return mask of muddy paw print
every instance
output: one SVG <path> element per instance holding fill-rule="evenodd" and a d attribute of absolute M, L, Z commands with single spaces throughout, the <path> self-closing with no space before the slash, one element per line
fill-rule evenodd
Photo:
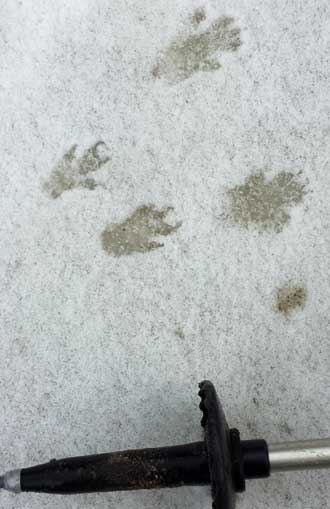
<path fill-rule="evenodd" d="M 77 145 L 73 145 L 64 155 L 60 162 L 54 167 L 48 180 L 44 183 L 43 187 L 50 196 L 55 199 L 62 195 L 65 192 L 79 187 L 83 187 L 91 190 L 95 189 L 99 185 L 91 175 L 98 170 L 110 160 L 108 153 L 108 149 L 106 145 L 103 141 L 99 141 L 90 147 L 79 157 L 77 155 Z"/>
<path fill-rule="evenodd" d="M 259 172 L 258 174 L 252 175 L 246 179 L 245 183 L 236 186 L 228 191 L 228 195 L 230 200 L 230 211 L 229 216 L 232 221 L 247 228 L 253 225 L 257 226 L 260 231 L 273 231 L 277 233 L 281 232 L 290 219 L 290 208 L 301 203 L 306 193 L 305 184 L 300 178 L 300 176 L 290 172 L 281 172 L 272 179 L 266 179 L 264 172 Z"/>
<path fill-rule="evenodd" d="M 161 247 L 164 245 L 152 238 L 162 236 L 167 236 L 175 232 L 181 225 L 181 221 L 173 225 L 167 223 L 165 219 L 169 212 L 174 210 L 170 207 L 158 210 L 154 205 L 148 206 L 144 205 L 136 209 L 133 214 L 121 223 L 111 224 L 102 232 L 102 244 L 105 251 L 109 254 L 115 256 L 129 255 L 133 253 L 144 253 Z"/>
<path fill-rule="evenodd" d="M 195 72 L 202 71 L 213 71 L 218 69 L 222 66 L 214 56 L 217 52 L 224 51 L 237 51 L 241 44 L 240 33 L 240 29 L 234 26 L 234 18 L 226 16 L 222 16 L 216 20 L 206 29 L 202 30 L 187 37 L 178 36 L 163 53 L 158 62 L 153 68 L 152 73 L 155 78 L 159 78 L 163 77 L 172 82 L 182 81 L 192 76 Z M 200 25 L 206 18 L 205 11 L 201 9 L 197 9 L 192 18 L 192 22 L 195 27 Z"/>

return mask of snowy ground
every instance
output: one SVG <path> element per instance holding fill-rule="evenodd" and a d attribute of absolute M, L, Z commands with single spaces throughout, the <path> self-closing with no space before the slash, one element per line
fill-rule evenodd
<path fill-rule="evenodd" d="M 0 398 L 0 465 L 5 470 L 71 455 L 81 455 L 133 447 L 168 445 L 194 441 L 202 438 L 196 384 L 207 377 L 218 387 L 230 425 L 238 427 L 244 438 L 262 438 L 273 441 L 329 435 L 330 395 L 329 359 L 330 207 L 330 98 L 330 3 L 324 0 L 208 1 L 58 0 L 0 1 L 1 101 L 0 291 Z M 1 509 L 75 508 L 210 508 L 209 488 L 186 489 L 64 497 L 0 494 Z M 239 508 L 330 508 L 328 473 L 275 475 L 271 480 L 249 483 L 246 494 L 239 498 Z"/>

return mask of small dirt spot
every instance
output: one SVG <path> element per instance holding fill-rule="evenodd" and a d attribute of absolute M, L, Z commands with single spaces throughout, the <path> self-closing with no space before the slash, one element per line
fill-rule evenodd
<path fill-rule="evenodd" d="M 206 12 L 204 7 L 198 7 L 194 12 L 191 19 L 192 19 L 192 24 L 195 26 L 197 26 L 206 19 Z"/>
<path fill-rule="evenodd" d="M 279 430 L 286 435 L 292 436 L 294 431 L 294 429 L 290 427 L 288 423 L 286 422 L 284 422 L 279 425 Z"/>
<path fill-rule="evenodd" d="M 180 338 L 180 339 L 184 339 L 185 337 L 184 331 L 183 331 L 182 327 L 178 326 L 175 330 L 174 332 L 176 336 Z"/>
<path fill-rule="evenodd" d="M 304 307 L 306 299 L 306 291 L 304 287 L 296 286 L 285 286 L 277 290 L 276 305 L 277 311 L 283 313 L 284 315 L 288 315 L 295 310 Z"/>

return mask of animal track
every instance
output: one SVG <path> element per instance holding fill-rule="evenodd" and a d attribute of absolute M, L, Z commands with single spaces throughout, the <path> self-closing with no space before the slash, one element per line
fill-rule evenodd
<path fill-rule="evenodd" d="M 156 236 L 167 236 L 175 232 L 183 224 L 179 222 L 174 225 L 168 224 L 165 220 L 168 213 L 173 209 L 169 207 L 159 210 L 154 205 L 148 206 L 144 205 L 136 209 L 134 213 L 121 223 L 111 224 L 102 232 L 102 245 L 104 250 L 110 255 L 117 256 L 129 255 L 133 253 L 144 253 L 158 248 L 163 246 L 163 244 L 151 239 Z"/>
<path fill-rule="evenodd" d="M 213 55 L 218 51 L 237 51 L 241 44 L 240 35 L 240 29 L 232 26 L 234 18 L 226 16 L 222 16 L 213 22 L 208 29 L 191 35 L 187 37 L 179 36 L 171 43 L 152 70 L 152 74 L 156 78 L 164 77 L 169 81 L 175 82 L 189 78 L 196 72 L 201 71 L 213 71 L 218 69 L 222 66 Z M 206 17 L 205 13 L 203 9 L 197 9 L 193 15 L 192 20 L 196 28 Z"/>
<path fill-rule="evenodd" d="M 56 199 L 65 192 L 79 187 L 83 187 L 92 190 L 96 188 L 99 184 L 89 174 L 94 173 L 110 160 L 106 144 L 102 141 L 99 141 L 90 147 L 79 157 L 77 155 L 77 145 L 73 145 L 64 155 L 60 162 L 54 167 L 48 180 L 44 183 L 43 187 L 52 198 Z"/>
<path fill-rule="evenodd" d="M 281 172 L 271 180 L 266 181 L 264 174 L 260 172 L 247 178 L 244 184 L 236 186 L 228 192 L 230 200 L 230 218 L 236 223 L 248 228 L 250 224 L 256 224 L 261 231 L 269 230 L 273 230 L 278 233 L 283 230 L 283 227 L 289 222 L 290 216 L 288 212 L 289 207 L 300 203 L 306 193 L 305 188 L 305 184 L 300 181 L 298 176 L 292 173 Z"/>

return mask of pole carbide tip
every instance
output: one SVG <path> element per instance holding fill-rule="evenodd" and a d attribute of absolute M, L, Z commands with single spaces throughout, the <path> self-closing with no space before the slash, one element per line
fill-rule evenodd
<path fill-rule="evenodd" d="M 0 489 L 4 489 L 8 491 L 10 491 L 14 493 L 19 493 L 21 490 L 21 485 L 20 478 L 21 470 L 16 470 L 10 471 L 5 473 L 4 475 L 0 476 Z"/>

